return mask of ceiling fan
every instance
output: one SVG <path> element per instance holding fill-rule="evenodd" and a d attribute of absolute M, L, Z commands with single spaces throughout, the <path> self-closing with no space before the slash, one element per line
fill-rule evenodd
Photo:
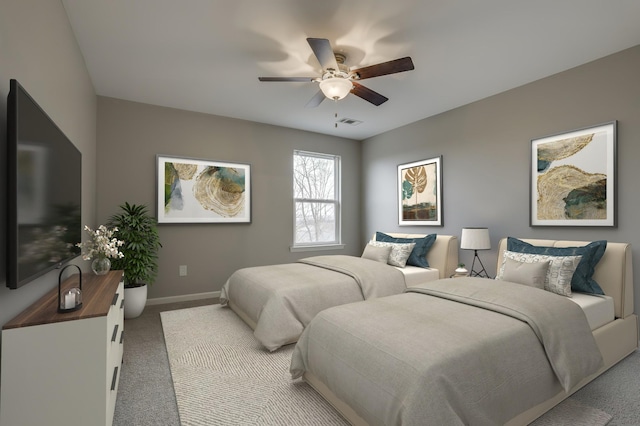
<path fill-rule="evenodd" d="M 259 81 L 270 82 L 318 82 L 320 90 L 316 94 L 306 105 L 306 107 L 316 107 L 323 101 L 325 97 L 336 101 L 344 98 L 347 94 L 351 93 L 377 106 L 387 101 L 388 98 L 358 83 L 359 80 L 413 70 L 414 66 L 411 57 L 406 57 L 357 69 L 351 70 L 344 64 L 346 57 L 340 53 L 334 53 L 329 40 L 320 38 L 306 38 L 309 44 L 323 69 L 323 74 L 319 77 L 259 77 Z"/>

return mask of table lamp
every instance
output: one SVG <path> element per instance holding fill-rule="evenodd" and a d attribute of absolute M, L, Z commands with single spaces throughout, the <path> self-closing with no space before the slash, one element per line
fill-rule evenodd
<path fill-rule="evenodd" d="M 461 243 L 460 245 L 461 249 L 470 250 L 474 250 L 474 257 L 469 276 L 473 276 L 490 278 L 477 252 L 479 250 L 487 250 L 491 248 L 489 233 L 488 228 L 474 227 L 462 228 Z M 476 258 L 482 268 L 478 271 L 475 270 Z"/>

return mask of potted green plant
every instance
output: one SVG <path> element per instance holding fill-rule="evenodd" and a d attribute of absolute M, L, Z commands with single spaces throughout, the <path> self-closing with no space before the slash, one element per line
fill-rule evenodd
<path fill-rule="evenodd" d="M 465 267 L 465 264 L 463 263 L 459 263 L 457 268 L 455 270 L 456 275 L 465 275 L 469 272 L 468 271 Z"/>
<path fill-rule="evenodd" d="M 121 211 L 108 219 L 108 226 L 118 230 L 113 235 L 124 242 L 120 249 L 124 257 L 112 260 L 112 269 L 120 269 L 124 271 L 125 300 L 125 318 L 136 318 L 141 314 L 146 304 L 147 294 L 147 285 L 152 285 L 157 276 L 158 268 L 158 251 L 161 245 L 157 228 L 157 220 L 148 213 L 147 205 L 137 205 L 126 202 L 120 206 Z"/>

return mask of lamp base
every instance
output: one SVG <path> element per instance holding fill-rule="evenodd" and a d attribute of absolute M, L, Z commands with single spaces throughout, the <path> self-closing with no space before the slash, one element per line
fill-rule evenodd
<path fill-rule="evenodd" d="M 477 250 L 474 250 L 474 257 L 469 275 L 469 276 L 474 277 L 480 277 L 491 278 L 488 274 L 482 262 L 477 253 Z M 477 259 L 481 267 L 482 268 L 478 271 L 475 270 L 475 265 L 476 259 Z"/>

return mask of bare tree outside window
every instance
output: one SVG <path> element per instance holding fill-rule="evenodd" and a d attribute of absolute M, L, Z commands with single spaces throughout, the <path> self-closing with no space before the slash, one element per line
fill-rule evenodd
<path fill-rule="evenodd" d="M 340 243 L 340 208 L 339 193 L 340 157 L 332 155 L 295 151 L 293 173 L 294 179 L 295 229 L 294 245 L 335 244 Z"/>

